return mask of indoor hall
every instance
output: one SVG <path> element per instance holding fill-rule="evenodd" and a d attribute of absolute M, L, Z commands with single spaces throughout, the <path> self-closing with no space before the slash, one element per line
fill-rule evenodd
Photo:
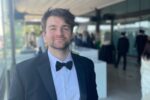
<path fill-rule="evenodd" d="M 141 90 L 141 78 L 140 67 L 137 61 L 137 53 L 135 43 L 136 36 L 141 28 L 145 33 L 148 37 L 150 34 L 150 6 L 149 8 L 150 1 L 148 0 L 98 0 L 90 1 L 92 0 L 58 0 L 60 1 L 53 0 L 47 1 L 49 0 L 32 0 L 28 1 L 22 0 L 1 0 L 0 5 L 0 55 L 0 100 L 3 100 L 3 98 L 8 99 L 8 91 L 10 87 L 10 83 L 12 75 L 12 72 L 18 63 L 25 60 L 37 55 L 45 50 L 45 49 L 38 47 L 38 41 L 40 37 L 41 31 L 40 20 L 41 22 L 41 17 L 46 10 L 46 9 L 61 8 L 69 9 L 76 16 L 75 19 L 76 24 L 73 30 L 74 39 L 70 47 L 72 51 L 80 55 L 91 59 L 94 63 L 94 68 L 96 75 L 97 93 L 98 91 L 99 100 L 141 100 L 142 95 Z M 127 55 L 127 63 L 126 70 L 123 70 L 123 63 L 122 58 L 117 68 L 116 69 L 117 48 L 117 43 L 120 36 L 121 32 L 125 32 L 130 44 L 129 49 Z M 80 41 L 81 37 L 88 37 L 87 33 L 93 38 L 86 43 L 84 38 Z M 110 50 L 106 47 L 111 45 Z M 104 51 L 105 53 L 101 52 Z"/>

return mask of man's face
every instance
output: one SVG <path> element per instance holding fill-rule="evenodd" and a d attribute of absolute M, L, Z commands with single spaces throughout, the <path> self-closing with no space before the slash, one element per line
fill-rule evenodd
<path fill-rule="evenodd" d="M 68 48 L 70 43 L 72 39 L 72 34 L 71 27 L 65 22 L 63 18 L 55 16 L 50 16 L 47 21 L 46 24 L 46 29 L 44 33 L 44 38 L 49 48 L 57 49 L 62 50 L 64 50 Z"/>

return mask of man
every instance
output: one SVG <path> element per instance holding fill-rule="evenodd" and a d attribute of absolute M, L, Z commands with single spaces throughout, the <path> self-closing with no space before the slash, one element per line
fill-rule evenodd
<path fill-rule="evenodd" d="M 125 36 L 126 34 L 127 33 L 123 32 L 122 31 L 121 36 L 118 41 L 117 48 L 118 54 L 116 67 L 118 67 L 118 65 L 120 61 L 121 57 L 123 57 L 123 70 L 127 70 L 126 69 L 127 58 L 126 58 L 129 48 L 129 41 L 127 37 Z"/>
<path fill-rule="evenodd" d="M 11 84 L 9 100 L 98 100 L 98 97 L 96 89 L 95 75 L 94 70 L 94 66 L 92 61 L 84 57 L 82 57 L 73 53 L 69 50 L 69 45 L 71 42 L 73 37 L 72 36 L 73 27 L 75 23 L 74 21 L 74 17 L 68 10 L 62 9 L 57 9 L 50 9 L 43 14 L 42 23 L 43 34 L 47 47 L 48 45 L 48 48 L 47 52 L 29 60 L 25 61 L 21 63 L 16 66 L 16 70 Z"/>
<path fill-rule="evenodd" d="M 140 66 L 141 63 L 141 56 L 144 50 L 145 45 L 147 40 L 147 35 L 145 35 L 145 31 L 141 29 L 140 28 L 139 33 L 136 37 L 135 44 L 137 50 L 138 56 L 137 62 L 138 62 Z"/>

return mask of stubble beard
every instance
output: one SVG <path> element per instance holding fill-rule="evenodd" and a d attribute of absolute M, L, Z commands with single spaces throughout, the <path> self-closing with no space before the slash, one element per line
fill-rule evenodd
<path fill-rule="evenodd" d="M 66 42 L 68 43 L 65 43 L 63 47 L 58 47 L 54 45 L 56 44 L 53 43 L 49 45 L 51 49 L 52 48 L 56 50 L 65 51 L 69 49 L 70 42 Z"/>

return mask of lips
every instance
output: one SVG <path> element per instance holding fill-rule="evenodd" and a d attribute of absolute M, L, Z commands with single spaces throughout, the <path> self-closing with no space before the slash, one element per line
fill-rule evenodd
<path fill-rule="evenodd" d="M 66 41 L 65 40 L 65 38 L 56 38 L 55 41 L 62 42 Z"/>
<path fill-rule="evenodd" d="M 55 40 L 65 40 L 65 38 L 63 37 L 56 37 Z"/>

